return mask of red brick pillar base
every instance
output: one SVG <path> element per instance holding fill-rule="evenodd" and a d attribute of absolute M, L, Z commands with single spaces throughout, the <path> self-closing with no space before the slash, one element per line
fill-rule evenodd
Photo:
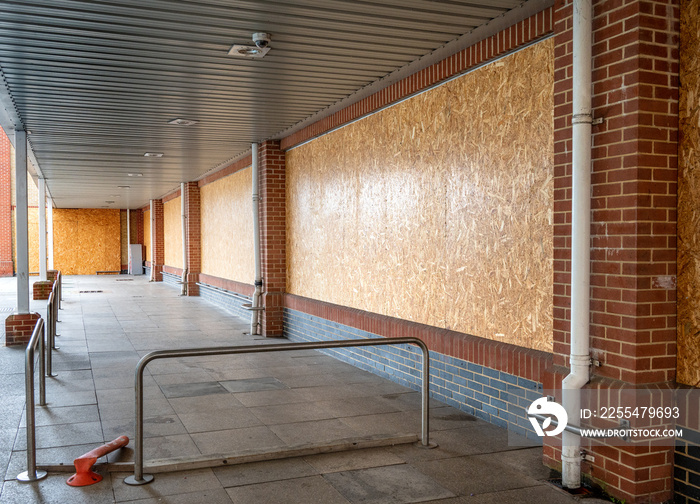
<path fill-rule="evenodd" d="M 47 273 L 47 280 L 53 282 L 55 282 L 56 279 L 58 274 L 58 270 L 48 270 Z"/>
<path fill-rule="evenodd" d="M 5 322 L 5 346 L 18 346 L 22 345 L 26 346 L 30 339 L 36 325 L 37 321 L 40 317 L 39 313 L 29 313 L 27 314 L 13 314 L 8 317 Z"/>
<path fill-rule="evenodd" d="M 46 281 L 38 281 L 33 284 L 33 300 L 45 300 L 49 299 L 53 286 L 53 281 L 48 280 Z"/>
<path fill-rule="evenodd" d="M 0 277 L 8 277 L 13 276 L 14 272 L 14 265 L 12 261 L 0 261 Z"/>
<path fill-rule="evenodd" d="M 261 144 L 259 152 L 259 169 L 261 201 L 260 216 L 263 288 L 262 302 L 265 309 L 262 313 L 262 335 L 269 337 L 279 337 L 283 335 L 283 310 L 284 294 L 286 290 L 286 230 L 285 153 L 280 148 L 279 141 L 266 141 Z"/>

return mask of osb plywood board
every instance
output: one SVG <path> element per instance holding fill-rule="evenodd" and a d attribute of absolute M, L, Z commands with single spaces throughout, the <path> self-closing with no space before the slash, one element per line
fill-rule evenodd
<path fill-rule="evenodd" d="M 553 40 L 547 40 L 288 152 L 287 157 L 287 239 L 288 291 L 294 294 L 464 332 L 540 350 L 552 350 L 553 66 Z"/>
<path fill-rule="evenodd" d="M 183 268 L 182 245 L 181 197 L 178 197 L 163 203 L 164 213 L 164 225 L 165 265 L 179 268 Z"/>
<path fill-rule="evenodd" d="M 248 284 L 252 283 L 254 278 L 252 196 L 252 169 L 244 169 L 200 188 L 201 207 L 202 273 Z"/>
<path fill-rule="evenodd" d="M 678 209 L 678 337 L 677 381 L 694 386 L 700 386 L 700 157 L 700 0 L 683 0 L 681 4 L 680 99 L 679 109 L 680 125 Z"/>
<path fill-rule="evenodd" d="M 121 251 L 120 214 L 119 210 L 85 209 L 54 209 L 54 266 L 64 274 L 83 274 L 92 275 L 99 271 L 121 271 Z"/>
<path fill-rule="evenodd" d="M 144 260 L 151 262 L 152 261 L 151 254 L 151 221 L 150 210 L 145 210 L 143 213 L 144 239 L 145 251 L 145 256 Z"/>
<path fill-rule="evenodd" d="M 29 273 L 36 273 L 40 271 L 39 250 L 39 213 L 38 208 L 28 207 L 28 249 Z M 13 255 L 15 270 L 17 265 L 16 234 L 16 208 L 12 208 L 13 240 Z"/>

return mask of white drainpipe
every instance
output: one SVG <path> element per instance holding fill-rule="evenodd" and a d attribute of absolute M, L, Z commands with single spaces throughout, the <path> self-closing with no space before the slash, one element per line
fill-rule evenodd
<path fill-rule="evenodd" d="M 185 183 L 181 183 L 181 213 L 182 235 L 182 242 L 183 262 L 181 284 L 181 296 L 187 296 L 187 271 L 188 273 L 187 264 L 187 232 L 185 194 Z"/>
<path fill-rule="evenodd" d="M 252 186 L 254 245 L 255 275 L 255 289 L 252 300 L 251 325 L 251 335 L 258 334 L 260 311 L 256 309 L 260 307 L 260 298 L 262 290 L 261 254 L 260 245 L 259 205 L 259 178 L 258 155 L 258 143 L 252 143 Z"/>
<path fill-rule="evenodd" d="M 589 329 L 590 295 L 590 226 L 591 172 L 591 43 L 592 9 L 591 0 L 573 0 L 573 91 L 572 146 L 572 193 L 571 317 L 570 373 L 562 382 L 563 405 L 567 412 L 570 424 L 578 425 L 580 414 L 580 390 L 590 379 Z M 564 430 L 562 437 L 562 485 L 567 488 L 580 488 L 581 474 L 580 436 Z"/>

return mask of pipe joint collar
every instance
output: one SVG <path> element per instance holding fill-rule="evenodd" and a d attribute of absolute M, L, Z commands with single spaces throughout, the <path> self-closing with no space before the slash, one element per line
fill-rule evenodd
<path fill-rule="evenodd" d="M 586 113 L 574 114 L 572 117 L 572 125 L 581 124 L 592 124 L 593 120 L 593 118 L 592 113 L 588 112 L 590 113 Z"/>

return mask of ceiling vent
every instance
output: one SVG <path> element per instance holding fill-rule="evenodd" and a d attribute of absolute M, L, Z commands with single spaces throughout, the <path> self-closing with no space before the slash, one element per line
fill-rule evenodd
<path fill-rule="evenodd" d="M 199 123 L 200 122 L 196 120 L 192 120 L 181 118 L 177 118 L 169 121 L 168 120 L 168 124 L 174 125 L 185 126 L 191 126 Z"/>

